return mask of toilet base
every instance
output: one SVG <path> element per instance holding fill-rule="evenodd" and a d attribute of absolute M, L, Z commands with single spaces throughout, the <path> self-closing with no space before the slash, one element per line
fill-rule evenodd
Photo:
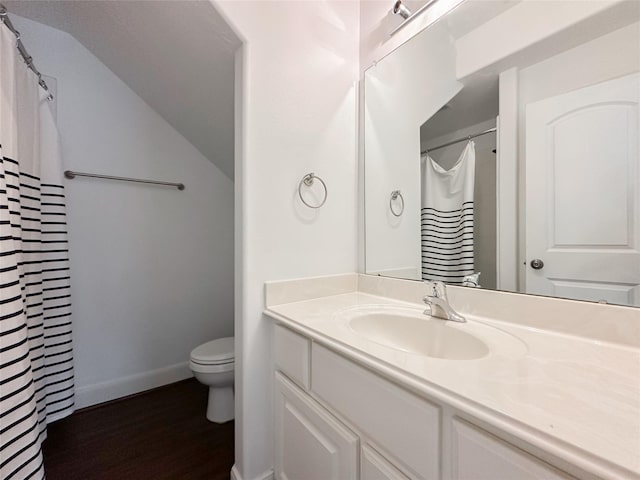
<path fill-rule="evenodd" d="M 206 416 L 209 421 L 216 423 L 224 423 L 234 419 L 234 395 L 233 386 L 227 387 L 210 387 L 209 390 L 208 404 Z"/>

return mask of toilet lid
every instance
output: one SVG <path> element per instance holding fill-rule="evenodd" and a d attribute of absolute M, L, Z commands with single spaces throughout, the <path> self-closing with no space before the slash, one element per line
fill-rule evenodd
<path fill-rule="evenodd" d="M 213 364 L 230 363 L 234 361 L 234 337 L 227 337 L 211 341 L 197 347 L 191 353 L 191 360 L 196 363 L 205 364 Z"/>

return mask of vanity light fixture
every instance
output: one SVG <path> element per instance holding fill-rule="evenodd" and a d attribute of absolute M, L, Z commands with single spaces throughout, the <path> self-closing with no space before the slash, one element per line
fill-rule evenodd
<path fill-rule="evenodd" d="M 402 0 L 397 0 L 394 5 L 393 8 L 393 13 L 397 15 L 400 15 L 405 20 L 409 18 L 412 14 L 411 10 L 404 4 L 403 4 Z"/>
<path fill-rule="evenodd" d="M 390 34 L 392 36 L 398 31 L 407 25 L 411 21 L 420 16 L 420 14 L 424 12 L 440 0 L 426 0 L 424 4 L 414 12 L 402 2 L 404 0 L 397 0 L 394 4 L 392 11 L 393 14 L 398 15 L 403 19 L 402 23 L 393 30 Z M 465 0 L 449 0 L 449 2 L 453 7 Z"/>

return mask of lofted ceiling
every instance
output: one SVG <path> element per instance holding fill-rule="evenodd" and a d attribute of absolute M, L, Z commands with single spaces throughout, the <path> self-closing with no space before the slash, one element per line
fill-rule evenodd
<path fill-rule="evenodd" d="M 9 12 L 69 33 L 87 48 L 227 176 L 233 180 L 234 168 L 234 55 L 241 42 L 208 0 L 175 1 L 155 0 L 130 0 L 124 1 L 102 0 L 9 0 L 3 1 Z"/>
<path fill-rule="evenodd" d="M 443 19 L 447 26 L 453 38 L 458 39 L 481 25 L 503 13 L 507 10 L 519 4 L 522 0 L 482 0 L 478 1 L 469 1 L 461 5 Z"/>
<path fill-rule="evenodd" d="M 424 144 L 431 140 L 455 131 L 460 130 L 485 121 L 496 118 L 498 114 L 499 86 L 497 74 L 479 74 L 461 81 L 464 85 L 463 89 L 432 117 L 420 127 L 421 144 Z M 466 2 L 442 19 L 446 24 L 452 38 L 457 39 L 493 18 L 518 4 L 522 0 L 481 0 L 483 1 Z"/>
<path fill-rule="evenodd" d="M 420 127 L 420 136 L 422 144 L 444 135 L 497 117 L 499 108 L 499 84 L 497 75 L 478 75 L 465 81 L 463 89 L 440 110 Z"/>

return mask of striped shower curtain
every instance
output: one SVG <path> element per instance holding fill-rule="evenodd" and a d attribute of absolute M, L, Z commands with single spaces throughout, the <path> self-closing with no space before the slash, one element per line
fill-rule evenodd
<path fill-rule="evenodd" d="M 35 74 L 26 66 L 17 53 L 15 36 L 0 23 L 0 345 L 0 479 L 7 480 L 45 477 L 40 443 L 45 439 L 47 422 L 68 415 L 73 411 L 74 393 L 68 250 L 64 193 L 59 142 L 53 115 Z"/>
<path fill-rule="evenodd" d="M 460 286 L 465 276 L 474 274 L 474 190 L 475 168 L 475 142 L 469 141 L 455 165 L 446 171 L 427 154 L 422 160 L 421 254 L 422 258 L 422 280 L 439 281 Z"/>

